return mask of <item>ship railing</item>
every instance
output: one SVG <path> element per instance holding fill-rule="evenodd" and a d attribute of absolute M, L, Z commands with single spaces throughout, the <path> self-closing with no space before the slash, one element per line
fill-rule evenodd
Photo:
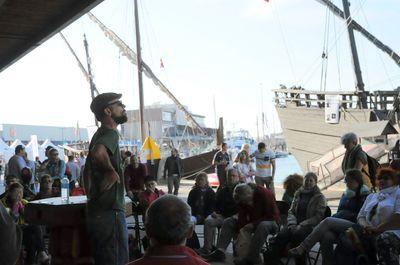
<path fill-rule="evenodd" d="M 275 93 L 275 104 L 280 107 L 284 107 L 288 104 L 294 104 L 297 106 L 312 108 L 325 108 L 326 96 L 340 96 L 340 101 L 341 107 L 345 109 L 349 108 L 350 109 L 359 108 L 359 94 L 355 91 L 315 91 L 296 88 L 297 89 L 276 89 L 272 91 Z M 398 91 L 394 90 L 395 91 L 382 91 L 366 92 L 368 108 L 373 109 L 390 109 L 398 95 Z"/>

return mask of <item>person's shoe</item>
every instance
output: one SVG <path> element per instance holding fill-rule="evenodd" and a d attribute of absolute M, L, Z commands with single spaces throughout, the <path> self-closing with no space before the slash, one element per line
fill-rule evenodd
<path fill-rule="evenodd" d="M 291 257 L 298 258 L 303 257 L 305 253 L 305 250 L 301 245 L 295 248 L 290 249 L 288 252 L 288 256 Z"/>
<path fill-rule="evenodd" d="M 207 249 L 201 248 L 197 248 L 199 249 L 194 249 L 194 250 L 198 255 L 203 256 L 210 254 L 210 251 Z"/>
<path fill-rule="evenodd" d="M 226 255 L 225 257 L 225 253 L 221 250 L 218 249 L 214 251 L 207 255 L 201 256 L 209 262 L 221 262 L 225 261 Z"/>
<path fill-rule="evenodd" d="M 38 260 L 38 264 L 44 265 L 45 264 L 50 264 L 50 258 L 45 251 L 41 251 L 38 255 L 37 260 Z"/>

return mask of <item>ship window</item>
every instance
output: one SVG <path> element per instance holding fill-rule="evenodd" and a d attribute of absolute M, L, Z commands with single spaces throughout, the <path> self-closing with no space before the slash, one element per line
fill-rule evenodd
<path fill-rule="evenodd" d="M 172 122 L 173 120 L 173 114 L 170 112 L 162 112 L 162 119 L 163 121 Z"/>

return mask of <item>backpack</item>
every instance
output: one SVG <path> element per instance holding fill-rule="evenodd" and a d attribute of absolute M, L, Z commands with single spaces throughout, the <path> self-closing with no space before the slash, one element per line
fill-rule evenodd
<path fill-rule="evenodd" d="M 378 170 L 381 166 L 379 162 L 374 158 L 366 154 L 367 158 L 368 169 L 368 173 L 363 167 L 362 172 L 364 173 L 368 176 L 371 182 L 373 190 L 376 191 L 376 187 L 377 183 L 376 175 Z"/>

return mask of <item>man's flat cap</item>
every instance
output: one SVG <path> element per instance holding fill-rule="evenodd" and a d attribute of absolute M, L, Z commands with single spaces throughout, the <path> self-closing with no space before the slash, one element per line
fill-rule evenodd
<path fill-rule="evenodd" d="M 95 114 L 99 114 L 100 113 L 109 105 L 120 99 L 122 96 L 122 94 L 114 93 L 111 92 L 107 93 L 103 93 L 96 96 L 92 101 L 90 107 L 91 111 Z"/>

